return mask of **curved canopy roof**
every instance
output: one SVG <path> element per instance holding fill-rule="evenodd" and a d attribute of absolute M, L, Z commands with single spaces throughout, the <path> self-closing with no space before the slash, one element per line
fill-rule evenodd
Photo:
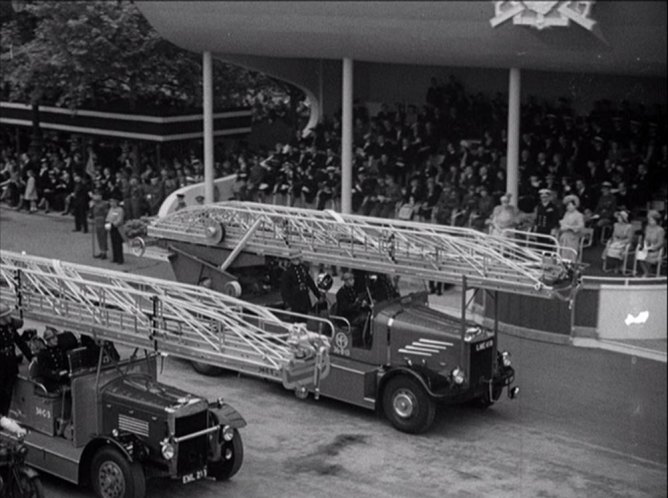
<path fill-rule="evenodd" d="M 596 22 L 592 32 L 572 21 L 568 27 L 552 27 L 540 30 L 533 27 L 515 25 L 511 19 L 492 28 L 490 21 L 495 15 L 494 1 L 388 2 L 291 2 L 204 2 L 138 1 L 139 8 L 161 35 L 181 47 L 198 52 L 207 50 L 219 55 L 239 55 L 299 59 L 340 59 L 346 57 L 369 62 L 500 68 L 516 67 L 535 70 L 637 75 L 666 77 L 666 25 L 667 3 L 662 1 L 631 2 L 623 1 L 593 3 L 589 17 Z M 578 2 L 527 2 L 513 2 L 529 10 Z"/>

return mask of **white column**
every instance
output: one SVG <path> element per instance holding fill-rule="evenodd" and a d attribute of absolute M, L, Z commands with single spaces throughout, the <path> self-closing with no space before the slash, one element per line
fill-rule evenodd
<path fill-rule="evenodd" d="M 352 210 L 352 184 L 353 128 L 353 60 L 350 58 L 343 58 L 342 96 L 342 121 L 341 126 L 342 130 L 341 145 L 341 167 L 342 173 L 341 212 L 344 214 L 351 214 Z"/>
<path fill-rule="evenodd" d="M 517 206 L 518 196 L 519 170 L 519 151 L 520 129 L 520 100 L 521 76 L 519 68 L 511 68 L 509 74 L 509 90 L 508 113 L 507 142 L 507 155 L 506 168 L 507 192 L 512 193 L 511 204 Z"/>
<path fill-rule="evenodd" d="M 213 134 L 213 94 L 212 71 L 212 61 L 211 52 L 205 51 L 203 54 L 203 126 L 204 164 L 204 191 L 205 203 L 212 203 L 214 200 L 214 159 Z"/>

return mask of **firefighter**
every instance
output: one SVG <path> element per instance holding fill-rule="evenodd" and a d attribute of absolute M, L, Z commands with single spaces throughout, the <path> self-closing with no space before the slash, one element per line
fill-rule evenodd
<path fill-rule="evenodd" d="M 18 367 L 19 361 L 16 356 L 15 347 L 17 345 L 27 359 L 31 359 L 32 355 L 28 346 L 23 339 L 18 333 L 18 329 L 23 326 L 22 321 L 11 316 L 11 309 L 6 303 L 0 303 L 0 417 L 8 415 L 10 408 L 13 388 L 18 374 Z"/>
<path fill-rule="evenodd" d="M 355 289 L 355 277 L 351 271 L 346 271 L 343 275 L 343 286 L 340 287 L 336 294 L 337 314 L 345 318 L 350 322 L 353 339 L 353 344 L 357 345 L 361 343 L 362 335 L 369 308 L 369 303 Z"/>
<path fill-rule="evenodd" d="M 282 298 L 287 310 L 297 313 L 306 314 L 311 310 L 310 291 L 317 299 L 321 299 L 321 292 L 317 287 L 307 268 L 302 262 L 302 255 L 300 250 L 292 249 L 289 254 L 290 266 L 286 269 L 281 278 L 281 283 L 280 290 Z"/>
<path fill-rule="evenodd" d="M 51 327 L 46 327 L 42 337 L 46 343 L 46 348 L 37 355 L 37 372 L 36 376 L 45 386 L 49 392 L 57 391 L 62 385 L 67 384 L 68 364 L 67 354 L 64 349 L 59 346 L 57 331 Z"/>

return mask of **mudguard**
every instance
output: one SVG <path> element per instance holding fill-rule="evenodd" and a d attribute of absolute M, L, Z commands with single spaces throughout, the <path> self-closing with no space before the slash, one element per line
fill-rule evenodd
<path fill-rule="evenodd" d="M 209 404 L 209 410 L 217 419 L 219 424 L 228 425 L 236 429 L 244 428 L 248 424 L 243 417 L 230 405 L 224 402 L 215 402 Z"/>

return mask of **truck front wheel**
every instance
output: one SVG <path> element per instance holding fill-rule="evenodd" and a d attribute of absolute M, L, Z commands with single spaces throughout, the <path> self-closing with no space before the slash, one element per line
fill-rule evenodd
<path fill-rule="evenodd" d="M 403 432 L 416 434 L 426 431 L 434 421 L 436 408 L 434 402 L 417 380 L 406 376 L 399 376 L 390 380 L 383 391 L 383 406 L 384 412 L 394 427 Z"/>
<path fill-rule="evenodd" d="M 91 467 L 91 481 L 96 495 L 101 498 L 144 498 L 146 485 L 143 469 L 138 462 L 131 462 L 115 448 L 109 447 L 102 447 L 94 456 Z"/>
<path fill-rule="evenodd" d="M 232 440 L 223 450 L 223 454 L 221 460 L 209 463 L 208 468 L 208 475 L 219 481 L 228 480 L 238 472 L 243 462 L 243 444 L 239 432 L 234 428 L 234 436 Z"/>

